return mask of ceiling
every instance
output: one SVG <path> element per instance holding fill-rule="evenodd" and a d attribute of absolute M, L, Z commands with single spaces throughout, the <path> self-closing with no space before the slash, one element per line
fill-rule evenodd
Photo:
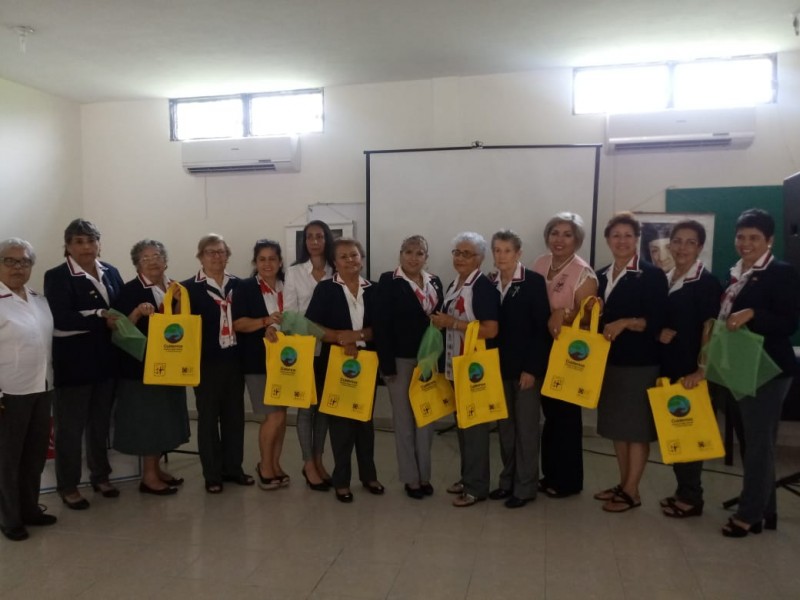
<path fill-rule="evenodd" d="M 800 0 L 671 0 L 421 0 L 52 0 L 0 0 L 0 77 L 83 103 L 132 99 L 180 97 L 523 71 L 537 69 L 800 50 L 800 41 L 792 26 L 792 15 L 800 11 Z M 13 26 L 30 26 L 36 31 L 25 39 L 25 53 Z"/>

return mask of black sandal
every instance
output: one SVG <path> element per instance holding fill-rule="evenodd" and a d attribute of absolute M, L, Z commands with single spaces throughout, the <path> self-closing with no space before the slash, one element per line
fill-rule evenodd
<path fill-rule="evenodd" d="M 205 484 L 205 489 L 207 493 L 212 494 L 218 494 L 222 493 L 224 488 L 222 483 L 218 482 L 206 481 Z"/>
<path fill-rule="evenodd" d="M 626 512 L 634 508 L 641 506 L 641 501 L 635 501 L 632 497 L 622 490 L 621 489 L 615 493 L 614 498 L 606 502 L 602 507 L 605 512 L 616 513 Z M 610 504 L 624 505 L 619 509 L 608 508 Z"/>
<path fill-rule="evenodd" d="M 762 522 L 752 525 L 747 529 L 737 524 L 731 516 L 726 524 L 722 529 L 722 535 L 726 537 L 735 538 L 741 538 L 745 537 L 749 534 L 760 534 L 762 531 Z"/>
<path fill-rule="evenodd" d="M 666 516 L 672 518 L 679 518 L 679 519 L 697 516 L 702 516 L 704 504 L 700 503 L 696 505 L 689 505 L 691 508 L 684 509 L 677 505 L 677 499 L 667 506 L 662 507 L 662 513 Z"/>
<path fill-rule="evenodd" d="M 237 475 L 223 475 L 222 480 L 224 482 L 229 482 L 234 483 L 241 486 L 251 486 L 255 484 L 255 479 L 251 476 L 244 473 L 241 473 Z"/>

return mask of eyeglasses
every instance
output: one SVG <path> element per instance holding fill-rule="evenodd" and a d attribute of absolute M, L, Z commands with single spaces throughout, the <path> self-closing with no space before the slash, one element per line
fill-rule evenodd
<path fill-rule="evenodd" d="M 203 255 L 211 257 L 216 256 L 227 256 L 227 250 L 223 249 L 206 249 L 203 251 Z"/>
<path fill-rule="evenodd" d="M 456 258 L 462 257 L 466 259 L 470 259 L 474 257 L 478 256 L 478 254 L 474 252 L 461 250 L 457 249 L 453 249 L 451 252 L 452 256 Z"/>
<path fill-rule="evenodd" d="M 164 261 L 164 257 L 160 254 L 150 256 L 142 257 L 138 261 L 143 264 L 159 263 Z"/>
<path fill-rule="evenodd" d="M 32 268 L 33 262 L 31 259 L 25 258 L 21 259 L 17 259 L 12 257 L 3 257 L 2 259 L 3 265 L 9 268 L 13 268 L 18 267 L 24 269 Z"/>

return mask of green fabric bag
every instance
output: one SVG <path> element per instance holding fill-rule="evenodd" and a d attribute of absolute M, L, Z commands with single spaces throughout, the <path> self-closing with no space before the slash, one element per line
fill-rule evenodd
<path fill-rule="evenodd" d="M 298 312 L 294 311 L 284 311 L 282 314 L 281 327 L 281 331 L 288 335 L 308 335 L 313 336 L 318 339 L 322 339 L 324 332 L 323 328 L 309 320 L 305 316 Z"/>
<path fill-rule="evenodd" d="M 736 331 L 729 331 L 723 320 L 716 320 L 707 348 L 706 376 L 708 380 L 727 387 L 738 401 L 745 396 L 755 396 L 758 388 L 781 373 L 781 370 L 763 349 L 763 336 L 755 333 L 744 327 Z"/>
<path fill-rule="evenodd" d="M 116 328 L 112 332 L 112 343 L 126 352 L 138 360 L 143 362 L 147 341 L 146 336 L 130 321 L 126 315 L 114 309 L 109 309 L 109 315 L 118 317 L 116 324 Z"/>
<path fill-rule="evenodd" d="M 432 372 L 436 371 L 438 360 L 444 349 L 444 344 L 441 331 L 431 323 L 424 333 L 417 354 L 417 361 L 420 372 L 425 380 L 431 377 Z"/>

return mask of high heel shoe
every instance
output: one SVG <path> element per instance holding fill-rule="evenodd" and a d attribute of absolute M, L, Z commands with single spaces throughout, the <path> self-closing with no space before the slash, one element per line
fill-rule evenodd
<path fill-rule="evenodd" d="M 305 480 L 307 485 L 311 490 L 325 492 L 329 490 L 331 486 L 325 482 L 313 483 L 309 480 L 304 467 L 301 472 Z"/>
<path fill-rule="evenodd" d="M 763 524 L 764 529 L 769 530 L 773 530 L 771 531 L 777 530 L 777 526 L 778 516 L 776 512 L 771 514 L 765 514 Z"/>
<path fill-rule="evenodd" d="M 335 495 L 337 500 L 343 503 L 352 503 L 354 498 L 352 492 L 348 490 L 347 492 L 341 493 L 337 490 L 335 490 Z"/>
<path fill-rule="evenodd" d="M 751 525 L 749 529 L 742 527 L 733 520 L 733 518 L 729 518 L 728 522 L 722 529 L 723 536 L 733 538 L 741 538 L 745 537 L 749 534 L 760 534 L 762 531 L 762 522 Z"/>

